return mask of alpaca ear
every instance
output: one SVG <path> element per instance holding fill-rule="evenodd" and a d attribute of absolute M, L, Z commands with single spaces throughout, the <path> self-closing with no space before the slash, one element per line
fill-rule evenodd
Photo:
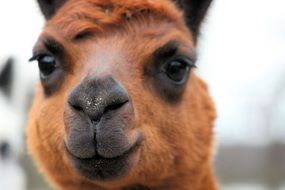
<path fill-rule="evenodd" d="M 57 11 L 67 0 L 37 0 L 40 8 L 46 20 L 50 19 Z"/>
<path fill-rule="evenodd" d="M 178 7 L 184 11 L 185 19 L 186 22 L 189 28 L 192 32 L 194 36 L 195 40 L 196 39 L 199 33 L 200 26 L 203 20 L 212 1 L 213 0 L 174 0 Z"/>
<path fill-rule="evenodd" d="M 0 73 L 0 87 L 1 91 L 3 91 L 5 95 L 9 96 L 11 92 L 12 88 L 13 73 L 13 69 L 14 61 L 12 58 L 9 58 L 6 62 L 1 72 Z"/>

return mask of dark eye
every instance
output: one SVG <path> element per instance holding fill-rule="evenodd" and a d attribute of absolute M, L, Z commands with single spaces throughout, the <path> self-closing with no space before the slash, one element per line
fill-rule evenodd
<path fill-rule="evenodd" d="M 45 78 L 46 77 L 47 77 L 53 73 L 56 68 L 56 61 L 54 57 L 50 55 L 43 55 L 38 58 L 38 65 L 41 73 L 41 77 Z"/>
<path fill-rule="evenodd" d="M 165 72 L 168 78 L 172 80 L 177 83 L 182 83 L 187 79 L 191 66 L 195 66 L 194 65 L 191 61 L 189 64 L 187 60 L 187 62 L 182 60 L 175 60 L 168 62 L 166 65 Z"/>
<path fill-rule="evenodd" d="M 47 52 L 44 50 L 37 50 L 37 52 L 35 52 L 33 57 L 29 59 L 30 62 L 35 61 L 37 60 L 40 73 L 40 77 L 41 83 L 44 89 L 45 94 L 48 96 L 52 95 L 61 85 L 63 81 L 65 74 L 65 68 L 67 68 L 63 66 L 65 62 L 62 58 L 55 56 L 49 52 Z"/>

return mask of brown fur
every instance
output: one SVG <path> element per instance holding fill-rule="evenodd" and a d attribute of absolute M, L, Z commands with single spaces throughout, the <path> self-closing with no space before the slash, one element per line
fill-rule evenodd
<path fill-rule="evenodd" d="M 172 39 L 177 39 L 191 56 L 195 55 L 195 40 L 183 20 L 183 15 L 172 2 L 164 0 L 127 0 L 123 1 L 117 0 L 110 1 L 94 0 L 70 0 L 64 4 L 52 19 L 48 21 L 40 38 L 51 36 L 63 44 L 68 55 L 68 72 L 58 90 L 52 96 L 46 96 L 42 85 L 38 85 L 37 92 L 30 116 L 28 131 L 28 142 L 30 151 L 35 158 L 41 170 L 57 188 L 71 190 L 98 190 L 148 189 L 159 190 L 213 190 L 217 189 L 212 167 L 213 147 L 213 122 L 215 118 L 215 110 L 206 85 L 192 70 L 187 87 L 180 101 L 174 104 L 168 103 L 159 96 L 151 82 L 143 73 L 152 52 Z M 135 127 L 143 133 L 145 138 L 142 145 L 138 150 L 139 162 L 127 176 L 111 181 L 92 181 L 81 176 L 75 171 L 65 153 L 64 140 L 66 131 L 63 117 L 68 97 L 72 90 L 86 75 L 114 75 L 123 84 L 130 94 L 135 110 Z M 37 46 L 41 46 L 40 41 Z"/>

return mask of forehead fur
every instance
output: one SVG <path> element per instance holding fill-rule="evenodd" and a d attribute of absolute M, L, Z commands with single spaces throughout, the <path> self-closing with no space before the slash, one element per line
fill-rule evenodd
<path fill-rule="evenodd" d="M 177 24 L 178 27 L 184 25 L 183 16 L 181 11 L 179 11 L 173 2 L 166 0 L 69 0 L 46 25 L 48 26 L 53 25 L 59 33 L 68 39 L 73 39 L 85 34 L 104 33 L 109 30 L 122 29 L 127 26 L 127 23 L 134 23 L 139 24 L 139 21 L 149 22 L 153 20 L 163 20 Z"/>

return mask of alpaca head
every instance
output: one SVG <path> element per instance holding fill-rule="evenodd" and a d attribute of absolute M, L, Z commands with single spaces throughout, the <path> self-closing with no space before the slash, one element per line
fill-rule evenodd
<path fill-rule="evenodd" d="M 18 113 L 15 109 L 11 101 L 13 81 L 14 79 L 14 62 L 12 59 L 8 59 L 4 64 L 1 64 L 0 71 L 0 113 L 1 117 L 0 122 L 0 163 L 4 165 L 7 162 L 14 162 L 18 155 L 22 147 L 22 143 L 21 139 L 22 135 L 22 131 L 21 128 L 22 122 L 21 118 Z"/>
<path fill-rule="evenodd" d="M 149 187 L 167 184 L 170 178 L 203 172 L 210 166 L 213 139 L 212 128 L 215 112 L 205 84 L 195 73 L 196 52 L 195 47 L 200 24 L 211 1 L 207 0 L 196 1 L 192 0 L 179 1 L 161 0 L 67 0 L 56 0 L 52 1 L 38 0 L 41 9 L 47 21 L 46 25 L 34 49 L 34 55 L 30 60 L 38 60 L 41 82 L 38 87 L 30 118 L 28 134 L 30 149 L 43 170 L 54 181 L 61 186 L 84 184 L 89 187 L 114 188 L 122 188 L 138 184 Z"/>

